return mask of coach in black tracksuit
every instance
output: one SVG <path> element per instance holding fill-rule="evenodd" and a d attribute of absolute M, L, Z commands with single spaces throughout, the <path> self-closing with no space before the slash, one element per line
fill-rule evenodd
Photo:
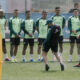
<path fill-rule="evenodd" d="M 51 20 L 50 20 L 48 21 L 47 22 L 49 28 L 50 28 L 48 33 L 47 36 L 47 37 L 43 44 L 43 55 L 42 53 L 44 60 L 45 64 L 45 68 L 47 72 L 49 69 L 47 58 L 46 55 L 47 57 L 47 53 L 49 50 L 50 48 L 52 51 L 52 53 L 53 51 L 57 59 L 60 63 L 61 68 L 62 72 L 64 70 L 64 66 L 61 59 L 60 58 L 57 53 L 58 51 L 58 39 L 60 34 L 61 28 L 60 30 L 60 26 L 53 25 Z"/>

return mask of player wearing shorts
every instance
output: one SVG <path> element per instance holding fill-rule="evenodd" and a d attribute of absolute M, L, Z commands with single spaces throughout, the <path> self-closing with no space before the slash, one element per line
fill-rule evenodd
<path fill-rule="evenodd" d="M 10 61 L 8 57 L 6 48 L 5 37 L 5 32 L 7 24 L 7 21 L 4 17 L 4 12 L 1 8 L 0 10 L 0 29 L 2 36 L 2 47 L 5 59 L 5 61 Z"/>
<path fill-rule="evenodd" d="M 75 41 L 77 45 L 77 50 L 79 59 L 80 61 L 80 39 L 77 38 L 77 37 L 80 33 L 80 32 L 76 32 L 78 33 L 76 34 L 73 32 L 78 29 L 79 27 L 80 29 L 80 24 L 79 13 L 77 9 L 74 9 L 73 15 L 74 14 L 73 16 L 69 18 L 68 23 L 68 27 L 70 31 L 70 52 L 69 61 L 72 61 L 72 57 Z"/>
<path fill-rule="evenodd" d="M 56 15 L 55 14 L 52 18 L 53 23 L 56 25 L 60 26 L 61 30 L 61 31 L 58 43 L 59 43 L 59 48 L 60 48 L 59 52 L 60 56 L 62 56 L 63 48 L 63 29 L 65 26 L 65 18 L 64 17 L 60 15 L 60 7 L 56 7 L 55 9 Z M 54 57 L 54 62 L 56 59 L 54 55 Z"/>
<path fill-rule="evenodd" d="M 41 48 L 44 41 L 47 35 L 48 26 L 46 25 L 47 19 L 46 20 L 47 14 L 47 12 L 46 11 L 42 11 L 42 19 L 41 17 L 38 21 L 37 19 L 36 26 L 37 31 L 38 29 L 38 51 L 37 49 L 38 57 L 38 62 L 43 61 L 43 57 L 42 56 L 40 61 L 40 58 Z"/>
<path fill-rule="evenodd" d="M 18 47 L 20 43 L 20 38 L 21 26 L 21 22 L 22 22 L 20 18 L 18 16 L 18 11 L 19 10 L 15 9 L 13 15 L 14 16 L 9 19 L 9 23 L 10 37 L 10 50 L 11 62 L 17 62 L 16 55 L 17 55 Z"/>
<path fill-rule="evenodd" d="M 64 66 L 62 61 L 58 55 L 57 51 L 58 53 L 58 40 L 60 39 L 58 39 L 60 35 L 60 30 L 61 32 L 60 26 L 53 25 L 52 22 L 48 22 L 48 26 L 50 27 L 51 25 L 51 28 L 48 33 L 47 36 L 47 37 L 44 42 L 43 45 L 43 55 L 42 53 L 45 64 L 45 70 L 48 71 L 49 69 L 47 58 L 47 54 L 50 48 L 52 51 L 53 53 L 54 51 L 54 54 L 59 62 L 60 62 L 61 70 L 63 71 L 64 70 Z"/>
<path fill-rule="evenodd" d="M 25 62 L 26 62 L 25 56 L 26 54 L 26 50 L 29 43 L 30 49 L 30 61 L 33 62 L 34 61 L 33 57 L 33 53 L 34 41 L 34 33 L 35 25 L 33 19 L 30 18 L 30 11 L 26 11 L 26 20 L 24 22 L 23 20 L 22 27 L 24 27 L 25 30 L 29 32 L 28 33 L 27 35 L 24 31 L 24 44 L 22 54 L 22 61 Z"/>
<path fill-rule="evenodd" d="M 80 32 L 80 29 L 80 28 L 78 29 L 73 31 L 75 35 L 79 32 Z M 78 56 L 79 58 L 79 63 L 73 67 L 80 67 L 80 56 Z M 80 40 L 80 33 L 79 33 L 77 37 L 76 38 Z M 80 51 L 80 46 L 79 49 Z"/>

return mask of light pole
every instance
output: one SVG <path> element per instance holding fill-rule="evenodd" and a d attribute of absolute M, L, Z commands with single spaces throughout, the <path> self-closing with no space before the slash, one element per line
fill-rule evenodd
<path fill-rule="evenodd" d="M 25 13 L 27 9 L 27 0 L 25 0 Z"/>

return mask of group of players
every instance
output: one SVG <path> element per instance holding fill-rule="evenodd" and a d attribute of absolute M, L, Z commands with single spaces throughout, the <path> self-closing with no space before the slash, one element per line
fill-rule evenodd
<path fill-rule="evenodd" d="M 38 62 L 43 61 L 44 59 L 46 66 L 46 70 L 50 69 L 49 68 L 47 61 L 47 57 L 46 59 L 47 54 L 46 54 L 51 47 L 52 52 L 54 56 L 54 60 L 56 60 L 56 58 L 57 58 L 61 65 L 61 70 L 64 70 L 64 66 L 61 57 L 62 59 L 63 47 L 63 28 L 64 28 L 66 23 L 65 19 L 60 13 L 60 7 L 56 7 L 55 10 L 55 14 L 52 18 L 52 20 L 47 20 L 47 13 L 46 11 L 42 11 L 42 17 L 39 19 L 37 19 L 36 24 L 32 18 L 31 20 L 30 14 L 31 16 L 30 11 L 26 11 L 25 16 L 26 14 L 26 16 L 25 20 L 20 19 L 18 16 L 18 11 L 16 8 L 13 13 L 13 17 L 12 17 L 7 21 L 4 15 L 4 12 L 1 8 L 0 13 L 0 24 L 2 36 L 2 41 L 3 51 L 5 59 L 5 61 L 10 61 L 8 57 L 5 43 L 5 30 L 8 23 L 10 34 L 10 50 L 11 62 L 17 62 L 16 55 L 17 55 L 18 47 L 20 43 L 21 31 L 25 32 L 24 33 L 23 47 L 22 54 L 22 61 L 25 62 L 26 62 L 26 57 L 25 59 L 26 51 L 28 45 L 29 43 L 30 49 L 30 61 L 33 62 L 34 62 L 33 54 L 34 48 L 33 50 L 34 44 L 34 33 L 36 29 L 38 32 L 38 47 L 37 51 L 38 55 Z M 80 33 L 80 19 L 78 9 L 74 9 L 73 16 L 69 17 L 68 22 L 68 28 L 70 31 L 70 52 L 69 61 L 72 61 L 72 57 L 74 46 L 75 41 L 77 45 L 78 56 L 79 58 L 79 64 L 75 66 L 80 66 L 80 35 L 79 37 Z M 40 54 L 41 56 L 41 50 L 43 44 L 43 53 L 41 58 Z M 59 56 L 57 55 L 58 49 L 58 43 L 59 45 Z M 60 33 L 58 32 L 59 30 L 60 32 Z M 60 30 L 59 28 L 60 26 Z"/>

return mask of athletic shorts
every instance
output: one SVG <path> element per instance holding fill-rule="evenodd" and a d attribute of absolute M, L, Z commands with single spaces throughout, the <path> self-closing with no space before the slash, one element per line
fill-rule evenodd
<path fill-rule="evenodd" d="M 74 42 L 79 43 L 80 43 L 80 39 L 78 39 L 74 36 L 70 36 L 70 43 L 76 43 Z"/>
<path fill-rule="evenodd" d="M 28 45 L 29 43 L 30 46 L 34 46 L 34 39 L 25 39 L 24 37 L 24 45 Z"/>
<path fill-rule="evenodd" d="M 38 45 L 42 45 L 45 39 L 46 38 L 38 38 Z"/>
<path fill-rule="evenodd" d="M 49 49 L 53 50 L 51 51 L 57 53 L 58 51 L 58 43 L 54 45 L 46 45 L 48 44 L 44 45 L 43 46 L 43 51 L 47 53 L 49 50 Z"/>
<path fill-rule="evenodd" d="M 2 39 L 2 46 L 5 47 L 6 46 L 5 41 L 5 39 Z"/>
<path fill-rule="evenodd" d="M 63 36 L 59 36 L 58 44 L 59 43 L 63 43 Z"/>
<path fill-rule="evenodd" d="M 11 45 L 19 45 L 20 43 L 20 38 L 12 38 L 10 39 Z"/>

